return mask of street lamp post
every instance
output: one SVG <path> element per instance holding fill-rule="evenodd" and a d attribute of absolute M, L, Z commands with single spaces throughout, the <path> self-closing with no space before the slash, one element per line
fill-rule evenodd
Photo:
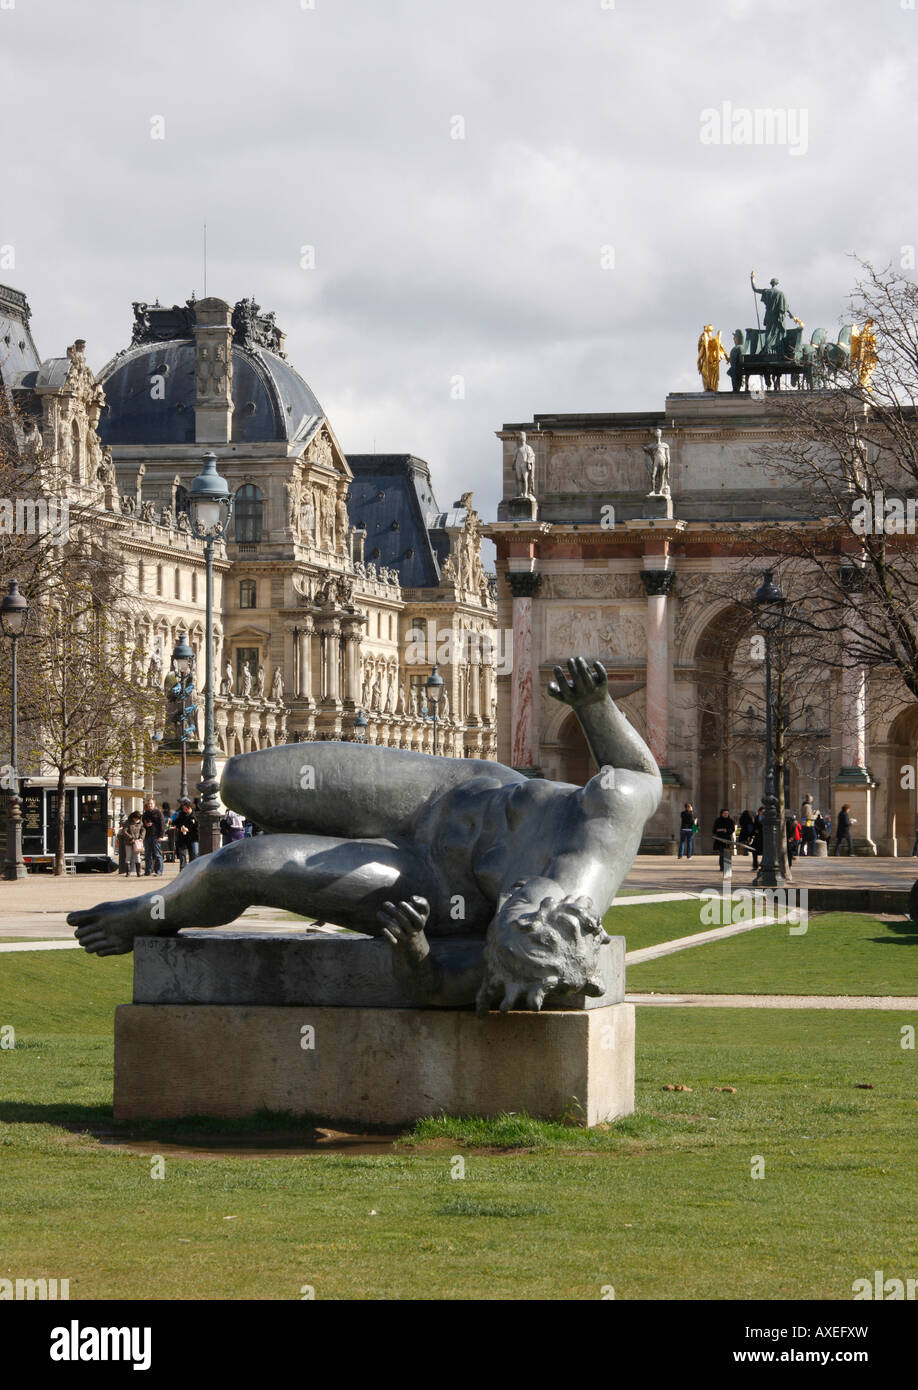
<path fill-rule="evenodd" d="M 438 673 L 437 665 L 435 664 L 431 673 L 427 679 L 424 686 L 429 704 L 432 708 L 433 716 L 433 752 L 435 756 L 438 751 L 437 726 L 438 716 L 438 706 L 443 692 L 444 684 L 443 678 Z"/>
<path fill-rule="evenodd" d="M 367 738 L 366 732 L 369 722 L 367 717 L 362 709 L 358 709 L 354 719 L 354 738 L 356 742 L 365 743 Z"/>
<path fill-rule="evenodd" d="M 192 674 L 194 663 L 194 652 L 187 640 L 187 634 L 182 630 L 172 654 L 172 665 L 177 677 L 171 692 L 173 699 L 178 702 L 177 722 L 179 733 L 181 756 L 180 787 L 180 804 L 188 795 L 187 768 L 187 741 L 193 728 L 189 718 L 195 713 L 195 705 L 190 701 L 194 691 L 194 682 Z"/>
<path fill-rule="evenodd" d="M 22 820 L 18 770 L 18 687 L 17 642 L 24 632 L 28 615 L 28 602 L 19 591 L 18 581 L 13 579 L 0 605 L 0 626 L 4 635 L 11 640 L 11 729 L 6 859 L 4 869 L 4 879 L 15 880 L 27 877 L 27 870 L 22 858 Z"/>
<path fill-rule="evenodd" d="M 202 471 L 191 483 L 189 491 L 189 514 L 192 533 L 204 540 L 206 583 L 205 655 L 205 714 L 202 777 L 199 787 L 201 794 L 201 854 L 211 853 L 220 847 L 218 784 L 216 774 L 216 747 L 214 703 L 213 562 L 214 544 L 225 537 L 232 515 L 234 500 L 225 479 L 218 474 L 216 455 L 209 451 L 205 456 Z"/>
<path fill-rule="evenodd" d="M 785 599 L 780 589 L 773 581 L 773 571 L 766 571 L 762 584 L 752 599 L 756 607 L 756 621 L 765 638 L 766 761 L 763 803 L 764 809 L 762 862 L 755 881 L 763 887 L 782 887 L 785 881 L 779 851 L 778 800 L 775 781 L 773 716 L 771 684 L 772 672 L 772 640 L 783 619 Z"/>

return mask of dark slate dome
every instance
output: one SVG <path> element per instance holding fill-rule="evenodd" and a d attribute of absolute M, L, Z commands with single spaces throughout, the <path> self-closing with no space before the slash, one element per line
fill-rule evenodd
<path fill-rule="evenodd" d="M 195 377 L 194 300 L 182 307 L 135 305 L 134 344 L 109 362 L 98 377 L 107 395 L 98 430 L 105 445 L 151 445 L 195 442 Z M 294 442 L 310 438 L 325 413 L 305 381 L 271 345 L 283 341 L 270 316 L 258 315 L 253 301 L 241 301 L 234 314 L 234 327 L 239 323 L 233 345 L 233 443 Z M 252 312 L 239 314 L 250 304 Z"/>

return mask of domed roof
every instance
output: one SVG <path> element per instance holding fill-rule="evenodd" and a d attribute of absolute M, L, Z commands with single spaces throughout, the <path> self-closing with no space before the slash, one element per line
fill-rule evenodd
<path fill-rule="evenodd" d="M 134 344 L 111 360 L 98 376 L 107 397 L 98 428 L 105 445 L 150 445 L 195 442 L 195 377 L 194 300 L 184 308 L 136 305 Z M 239 323 L 232 349 L 233 368 L 232 387 L 233 404 L 232 443 L 305 442 L 314 434 L 325 413 L 306 382 L 270 344 L 280 345 L 283 337 L 274 326 L 273 315 L 256 317 L 254 301 L 241 301 L 234 314 L 234 327 Z M 251 313 L 239 315 L 251 305 Z"/>

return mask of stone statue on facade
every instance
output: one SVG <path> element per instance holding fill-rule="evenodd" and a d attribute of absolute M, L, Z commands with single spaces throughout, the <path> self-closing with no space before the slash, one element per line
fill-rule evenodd
<path fill-rule="evenodd" d="M 397 713 L 401 716 L 405 716 L 407 712 L 407 698 L 404 683 L 399 685 L 397 708 Z"/>
<path fill-rule="evenodd" d="M 153 893 L 105 903 L 67 917 L 83 949 L 102 956 L 129 952 L 136 937 L 228 924 L 254 904 L 316 916 L 387 941 L 421 1005 L 455 1006 L 475 1002 L 479 1017 L 493 1008 L 539 1010 L 549 996 L 604 993 L 600 952 L 609 941 L 601 922 L 638 850 L 644 826 L 662 801 L 662 780 L 648 747 L 610 698 L 604 669 L 575 657 L 548 687 L 548 694 L 574 711 L 599 771 L 584 787 L 535 779 L 491 761 L 433 756 L 384 747 L 314 742 L 308 748 L 318 790 L 302 791 L 303 745 L 278 746 L 230 758 L 222 772 L 222 802 L 271 833 L 231 843 L 189 865 Z M 483 944 L 471 965 L 431 953 L 429 939 L 456 935 L 452 909 L 458 892 L 465 902 L 464 935 Z"/>
<path fill-rule="evenodd" d="M 150 523 L 155 523 L 155 507 L 153 502 L 149 500 L 141 503 L 140 514 L 140 520 Z"/>
<path fill-rule="evenodd" d="M 220 694 L 224 696 L 232 696 L 234 688 L 234 676 L 231 661 L 226 661 L 224 668 L 224 675 L 220 687 Z"/>
<path fill-rule="evenodd" d="M 287 497 L 287 528 L 295 539 L 299 535 L 301 520 L 300 504 L 301 500 L 301 486 L 299 477 L 295 476 L 284 484 Z"/>
<path fill-rule="evenodd" d="M 350 525 L 348 509 L 345 495 L 341 494 L 338 498 L 336 505 L 336 519 L 337 547 L 339 551 L 345 551 Z"/>
<path fill-rule="evenodd" d="M 283 704 L 284 688 L 284 682 L 282 673 L 280 667 L 275 667 L 271 689 L 271 699 L 274 703 Z"/>
<path fill-rule="evenodd" d="M 255 693 L 258 698 L 265 699 L 265 686 L 266 676 L 265 669 L 263 664 L 259 664 L 256 675 L 255 688 Z"/>
<path fill-rule="evenodd" d="M 670 446 L 662 440 L 662 432 L 659 427 L 653 430 L 654 438 L 654 444 L 642 446 L 644 453 L 648 455 L 651 469 L 651 488 L 649 496 L 670 497 Z"/>
<path fill-rule="evenodd" d="M 518 496 L 526 498 L 535 498 L 534 485 L 535 455 L 531 446 L 527 444 L 525 431 L 520 431 L 518 435 L 518 444 L 513 461 L 513 465 L 518 487 Z"/>
<path fill-rule="evenodd" d="M 26 418 L 23 424 L 23 435 L 22 452 L 25 460 L 32 461 L 39 457 L 43 450 L 43 437 L 37 421 L 33 418 Z"/>
<path fill-rule="evenodd" d="M 253 676 L 250 664 L 246 663 L 243 667 L 241 677 L 240 696 L 244 699 L 248 699 L 252 697 L 253 681 Z"/>

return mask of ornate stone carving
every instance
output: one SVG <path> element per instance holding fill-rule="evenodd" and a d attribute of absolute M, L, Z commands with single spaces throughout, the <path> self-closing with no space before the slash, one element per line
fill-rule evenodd
<path fill-rule="evenodd" d="M 519 572 L 507 572 L 506 578 L 514 598 L 530 598 L 535 595 L 539 588 L 541 577 L 539 573 L 531 571 L 523 571 Z"/>
<path fill-rule="evenodd" d="M 553 610 L 548 613 L 546 641 L 547 654 L 551 659 L 560 658 L 571 651 L 577 651 L 587 655 L 612 660 L 643 660 L 646 631 L 642 615 L 635 611 L 607 606 Z"/>
<path fill-rule="evenodd" d="M 335 466 L 332 443 L 327 433 L 323 428 L 309 446 L 308 455 L 312 463 L 320 467 L 333 470 Z"/>
<path fill-rule="evenodd" d="M 675 570 L 641 570 L 641 578 L 648 596 L 668 595 L 672 592 L 675 581 Z"/>
<path fill-rule="evenodd" d="M 635 598 L 642 592 L 641 582 L 638 574 L 610 574 L 606 572 L 581 572 L 570 574 L 543 574 L 540 596 L 546 598 Z"/>

